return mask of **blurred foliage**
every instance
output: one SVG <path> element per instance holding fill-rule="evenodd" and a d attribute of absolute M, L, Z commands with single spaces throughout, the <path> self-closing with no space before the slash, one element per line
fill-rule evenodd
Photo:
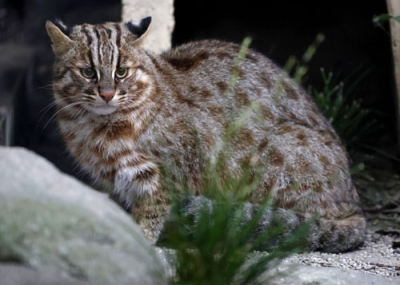
<path fill-rule="evenodd" d="M 378 25 L 382 22 L 390 20 L 394 20 L 400 23 L 400 16 L 395 16 L 387 14 L 380 14 L 382 15 L 374 16 L 373 19 L 373 23 L 377 24 Z"/>

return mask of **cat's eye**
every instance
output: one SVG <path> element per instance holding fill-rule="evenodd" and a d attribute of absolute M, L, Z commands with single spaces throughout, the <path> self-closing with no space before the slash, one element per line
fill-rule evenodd
<path fill-rule="evenodd" d="M 96 73 L 96 71 L 92 68 L 82 68 L 81 70 L 81 74 L 86 78 L 90 79 L 95 77 Z"/>
<path fill-rule="evenodd" d="M 127 76 L 128 72 L 128 69 L 124 68 L 117 68 L 115 72 L 115 76 L 119 79 L 121 79 Z"/>

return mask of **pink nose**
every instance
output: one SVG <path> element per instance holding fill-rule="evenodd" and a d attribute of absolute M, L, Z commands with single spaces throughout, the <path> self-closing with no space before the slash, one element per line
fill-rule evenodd
<path fill-rule="evenodd" d="M 108 102 L 112 100 L 115 95 L 115 90 L 105 89 L 100 92 L 100 97 L 106 102 Z"/>

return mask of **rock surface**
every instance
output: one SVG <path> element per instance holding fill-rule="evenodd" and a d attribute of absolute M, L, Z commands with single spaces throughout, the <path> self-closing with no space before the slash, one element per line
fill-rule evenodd
<path fill-rule="evenodd" d="M 300 265 L 284 265 L 270 272 L 275 278 L 269 279 L 271 275 L 267 274 L 266 278 L 267 284 L 276 285 L 308 284 L 316 285 L 320 284 L 327 285 L 348 285 L 352 284 L 373 285 L 393 285 L 400 284 L 396 281 L 386 280 L 378 276 L 375 276 L 352 270 L 335 268 L 327 268 L 315 267 Z"/>
<path fill-rule="evenodd" d="M 147 49 L 157 53 L 167 50 L 171 47 L 172 32 L 174 28 L 174 5 L 173 0 L 154 0 L 150 1 L 144 0 L 122 0 L 123 7 L 122 10 L 122 20 L 125 22 L 132 21 L 137 21 L 145 17 L 150 16 L 152 17 L 152 23 L 150 32 L 144 42 L 143 46 Z"/>
<path fill-rule="evenodd" d="M 41 269 L 41 270 L 34 269 L 26 266 L 13 264 L 0 264 L 0 284 L 3 285 L 69 285 L 94 285 L 96 284 L 85 281 L 78 280 L 74 278 L 69 278 L 60 274 L 59 273 Z M 97 283 L 96 285 L 102 285 Z"/>
<path fill-rule="evenodd" d="M 391 271 L 367 271 L 366 268 L 362 269 L 358 267 L 354 267 L 351 262 L 334 262 L 333 259 L 342 255 L 347 256 L 348 261 L 352 257 L 360 263 L 368 262 L 368 258 L 365 258 L 367 254 L 376 255 L 369 258 L 380 258 L 378 252 L 373 249 L 368 243 L 365 248 L 355 251 L 342 254 L 318 253 L 318 252 L 293 255 L 272 267 L 260 276 L 260 280 L 259 284 L 281 285 L 294 285 L 292 284 L 306 285 L 400 285 L 400 278 L 393 275 L 390 278 L 386 273 Z M 174 272 L 173 263 L 176 257 L 174 251 L 170 249 L 155 248 L 168 268 L 168 275 L 172 277 Z M 248 257 L 248 265 L 254 262 L 263 257 L 268 253 L 262 252 L 255 252 Z M 325 259 L 330 260 L 330 264 L 324 264 L 318 263 Z M 385 262 L 396 262 L 396 257 L 391 257 Z"/>
<path fill-rule="evenodd" d="M 96 284 L 167 284 L 165 270 L 155 251 L 129 216 L 105 195 L 91 189 L 75 179 L 60 172 L 46 160 L 25 149 L 0 147 L 0 263 L 22 263 L 36 270 L 53 273 Z M 6 276 L 1 276 L 7 271 L 1 270 L 0 280 L 6 280 Z"/>

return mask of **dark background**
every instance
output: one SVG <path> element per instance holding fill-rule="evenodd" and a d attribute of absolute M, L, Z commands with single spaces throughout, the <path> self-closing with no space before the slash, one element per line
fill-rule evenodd
<path fill-rule="evenodd" d="M 309 70 L 303 81 L 304 87 L 312 86 L 322 88 L 321 68 L 333 72 L 336 82 L 359 76 L 366 70 L 368 74 L 355 88 L 351 95 L 362 100 L 363 107 L 375 110 L 376 121 L 383 127 L 375 136 L 383 140 L 385 145 L 390 147 L 396 145 L 395 107 L 396 103 L 393 82 L 389 29 L 387 22 L 379 26 L 373 24 L 372 17 L 386 12 L 385 1 L 337 0 L 332 2 L 320 1 L 253 1 L 203 0 L 199 1 L 175 0 L 175 29 L 173 35 L 173 45 L 204 38 L 216 38 L 240 43 L 246 35 L 252 37 L 251 47 L 266 55 L 282 66 L 291 55 L 300 59 L 307 48 L 319 33 L 324 34 L 325 40 L 319 47 L 308 65 Z M 52 117 L 55 111 L 51 105 L 52 101 L 51 88 L 51 69 L 53 57 L 44 26 L 45 20 L 59 18 L 67 24 L 76 24 L 84 22 L 95 23 L 106 21 L 120 21 L 121 13 L 121 2 L 113 0 L 6 0 L 0 1 L 0 93 L 5 94 L 0 100 L 4 100 L 5 96 L 14 96 L 17 110 L 14 145 L 26 147 L 46 157 L 64 171 L 86 180 L 84 176 L 78 172 L 71 158 L 67 153 L 57 131 L 57 125 Z"/>

